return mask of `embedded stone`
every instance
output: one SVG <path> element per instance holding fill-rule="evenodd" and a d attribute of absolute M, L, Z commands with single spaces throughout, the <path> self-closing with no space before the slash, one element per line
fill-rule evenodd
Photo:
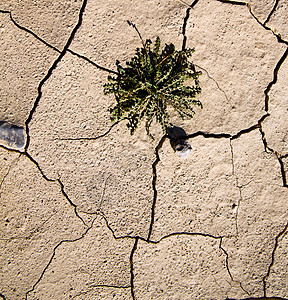
<path fill-rule="evenodd" d="M 23 127 L 19 127 L 15 125 L 10 124 L 6 122 L 0 122 L 0 138 L 1 142 L 0 143 L 2 143 L 6 146 L 13 148 L 20 149 L 24 148 L 26 140 L 26 136 L 25 131 Z"/>

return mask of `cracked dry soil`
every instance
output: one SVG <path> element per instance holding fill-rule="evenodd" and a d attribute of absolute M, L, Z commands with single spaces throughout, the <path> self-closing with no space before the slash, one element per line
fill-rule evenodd
<path fill-rule="evenodd" d="M 1 69 L 0 138 L 0 297 L 4 299 L 140 299 L 288 299 L 288 200 L 287 178 L 288 166 L 288 5 L 286 0 L 196 0 L 192 2 L 177 0 L 154 0 L 146 1 L 110 0 L 20 1 L 0 1 Z M 113 97 L 102 94 L 108 73 L 115 73 L 115 60 L 125 62 L 141 45 L 136 32 L 128 26 L 126 20 L 132 20 L 145 38 L 155 39 L 158 35 L 164 43 L 173 42 L 177 48 L 194 47 L 193 61 L 202 73 L 201 80 L 203 110 L 197 111 L 194 119 L 183 121 L 173 114 L 172 122 L 186 131 L 193 151 L 185 160 L 176 156 L 167 138 L 162 136 L 160 128 L 154 127 L 155 142 L 151 142 L 142 127 L 131 137 L 124 121 L 111 125 L 108 110 L 114 103 Z"/>

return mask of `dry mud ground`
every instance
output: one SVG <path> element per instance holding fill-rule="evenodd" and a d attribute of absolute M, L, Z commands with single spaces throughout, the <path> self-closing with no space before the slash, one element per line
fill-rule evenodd
<path fill-rule="evenodd" d="M 1 95 L 0 122 L 0 189 L 0 296 L 4 299 L 248 299 L 288 299 L 288 193 L 287 184 L 288 150 L 288 0 L 249 0 L 245 1 L 197 0 L 192 3 L 185 0 L 94 0 L 36 1 L 0 0 Z M 111 124 L 108 109 L 114 105 L 114 97 L 103 95 L 103 86 L 111 70 L 116 70 L 115 61 L 125 62 L 141 44 L 135 30 L 127 25 L 126 20 L 134 21 L 145 39 L 160 37 L 163 44 L 173 42 L 179 50 L 186 40 L 186 47 L 195 47 L 193 61 L 202 72 L 201 79 L 203 110 L 199 110 L 193 120 L 183 121 L 173 115 L 173 123 L 186 131 L 193 150 L 188 158 L 179 158 L 157 126 L 153 126 L 156 139 L 152 142 L 141 127 L 131 138 L 124 122 Z"/>

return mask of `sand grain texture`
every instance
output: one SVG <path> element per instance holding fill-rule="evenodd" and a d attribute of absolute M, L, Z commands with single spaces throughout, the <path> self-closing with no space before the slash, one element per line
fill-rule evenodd
<path fill-rule="evenodd" d="M 155 1 L 102 0 L 64 1 L 12 1 L 0 1 L 0 91 L 1 95 L 0 112 L 1 137 L 0 144 L 0 298 L 12 300 L 81 299 L 142 299 L 243 299 L 288 298 L 287 257 L 288 196 L 287 83 L 288 78 L 287 5 L 285 0 L 237 1 L 200 0 L 189 3 L 181 0 Z M 180 50 L 183 46 L 196 48 L 192 58 L 197 70 L 203 72 L 200 77 L 202 110 L 197 108 L 195 118 L 184 121 L 171 111 L 171 122 L 185 130 L 192 151 L 188 157 L 180 158 L 174 152 L 168 138 L 163 136 L 159 125 L 152 124 L 153 141 L 146 135 L 144 123 L 131 137 L 125 120 L 112 124 L 109 111 L 115 104 L 114 96 L 102 93 L 108 75 L 115 75 L 117 59 L 123 66 L 142 44 L 136 31 L 128 25 L 127 20 L 136 24 L 144 40 L 160 37 L 163 46 L 171 42 Z M 20 128 L 18 140 L 11 128 Z"/>

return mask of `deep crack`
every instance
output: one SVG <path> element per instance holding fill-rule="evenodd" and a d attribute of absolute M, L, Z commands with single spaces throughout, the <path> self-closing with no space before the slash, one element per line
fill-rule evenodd
<path fill-rule="evenodd" d="M 245 2 L 240 2 L 240 1 L 238 2 L 230 0 L 215 0 L 222 3 L 236 5 L 243 6 L 247 6 L 247 3 Z"/>
<path fill-rule="evenodd" d="M 248 3 L 247 5 L 248 9 L 250 13 L 257 22 L 259 24 L 266 30 L 271 32 L 277 39 L 278 42 L 281 43 L 288 45 L 288 41 L 283 40 L 280 34 L 277 34 L 270 28 L 265 24 L 260 21 L 255 15 L 252 11 L 251 7 Z M 220 0 L 216 0 L 218 1 Z"/>
<path fill-rule="evenodd" d="M 1 292 L 0 294 L 0 298 L 1 296 L 3 300 L 6 300 L 6 298 Z"/>
<path fill-rule="evenodd" d="M 0 12 L 9 14 L 11 20 L 16 27 L 30 34 L 35 38 L 41 42 L 48 47 L 61 54 L 61 51 L 56 47 L 46 41 L 36 34 L 31 30 L 27 28 L 22 26 L 15 21 L 13 17 L 11 12 L 7 11 L 1 11 L 0 9 Z M 71 54 L 76 56 L 88 62 L 99 69 L 100 69 L 109 73 L 112 73 L 116 75 L 119 75 L 119 73 L 113 70 L 111 70 L 102 66 L 101 66 L 85 56 L 78 53 L 68 48 L 69 46 L 70 48 L 71 42 L 67 48 L 67 52 L 71 53 Z"/>
<path fill-rule="evenodd" d="M 285 169 L 285 168 L 282 158 L 283 160 L 283 157 L 280 153 L 273 149 L 274 148 L 269 147 L 265 136 L 265 132 L 264 132 L 262 127 L 260 123 L 259 130 L 261 134 L 262 140 L 264 146 L 264 150 L 267 152 L 269 152 L 273 153 L 276 157 L 280 165 L 281 176 L 282 176 L 283 187 L 288 187 L 287 182 L 286 174 Z"/>
<path fill-rule="evenodd" d="M 222 133 L 211 133 L 200 131 L 190 134 L 189 133 L 186 137 L 186 139 L 189 139 L 194 138 L 198 136 L 203 136 L 205 138 L 213 138 L 217 139 L 226 138 L 231 138 L 231 136 L 230 134 Z"/>
<path fill-rule="evenodd" d="M 156 186 L 157 176 L 157 172 L 156 168 L 159 161 L 160 161 L 159 152 L 163 144 L 167 137 L 166 135 L 162 137 L 155 149 L 155 151 L 156 159 L 152 165 L 153 174 L 152 185 L 154 195 L 153 196 L 153 200 L 151 208 L 151 218 L 149 230 L 147 238 L 147 240 L 148 242 L 150 238 L 152 233 L 154 222 L 155 213 L 155 209 L 157 198 L 157 190 Z"/>
<path fill-rule="evenodd" d="M 277 155 L 277 158 L 280 165 L 281 175 L 282 175 L 283 187 L 288 187 L 286 173 L 284 164 L 282 159 L 281 156 Z"/>
<path fill-rule="evenodd" d="M 281 168 L 281 172 L 283 181 L 283 185 L 284 187 L 288 187 L 288 181 L 287 176 L 288 176 L 286 172 L 285 167 L 283 160 L 283 159 L 288 157 L 288 154 L 281 156 L 278 157 L 278 160 Z"/>
<path fill-rule="evenodd" d="M 46 75 L 40 82 L 38 86 L 38 95 L 35 101 L 27 119 L 25 122 L 27 139 L 25 147 L 25 148 L 26 153 L 30 143 L 29 127 L 29 123 L 30 123 L 42 96 L 42 88 L 43 86 L 50 77 L 52 73 L 62 59 L 66 53 L 68 48 L 72 42 L 73 39 L 77 31 L 80 27 L 82 23 L 82 18 L 87 2 L 87 0 L 83 0 L 82 6 L 81 6 L 77 23 L 73 29 L 71 34 L 66 44 L 63 49 L 63 50 L 55 61 L 49 69 Z"/>
<path fill-rule="evenodd" d="M 280 69 L 280 68 L 287 57 L 288 55 L 288 47 L 287 47 L 284 53 L 276 65 L 273 72 L 273 79 L 268 85 L 264 92 L 265 96 L 265 111 L 268 112 L 269 108 L 269 93 L 273 85 L 275 85 L 277 82 L 278 77 L 278 73 Z"/>
<path fill-rule="evenodd" d="M 131 277 L 130 278 L 131 294 L 133 300 L 135 300 L 134 283 L 134 270 L 133 257 L 135 252 L 137 248 L 139 238 L 137 236 L 135 239 L 135 242 L 130 255 L 130 273 Z"/>
<path fill-rule="evenodd" d="M 198 2 L 200 0 L 194 0 L 192 4 L 188 7 L 186 11 L 186 16 L 185 14 L 182 30 L 183 39 L 182 46 L 182 51 L 185 51 L 186 47 L 187 38 L 186 34 L 186 30 L 188 19 L 189 19 L 190 11 Z"/>
<path fill-rule="evenodd" d="M 265 26 L 269 21 L 271 17 L 275 11 L 279 3 L 279 0 L 275 0 L 274 6 L 273 7 L 271 11 L 267 17 L 263 24 Z"/>
<path fill-rule="evenodd" d="M 267 113 L 268 114 L 266 114 L 259 119 L 257 124 L 255 124 L 248 128 L 240 130 L 238 133 L 232 136 L 231 135 L 231 140 L 237 139 L 238 138 L 242 135 L 248 133 L 249 133 L 259 128 L 260 128 L 262 122 L 269 116 L 271 115 Z"/>
<path fill-rule="evenodd" d="M 52 45 L 47 42 L 36 34 L 31 30 L 27 28 L 22 26 L 15 21 L 12 15 L 12 12 L 9 12 L 9 15 L 11 20 L 16 27 L 30 34 L 45 45 L 50 48 L 59 53 L 61 52 L 61 51 Z"/>

